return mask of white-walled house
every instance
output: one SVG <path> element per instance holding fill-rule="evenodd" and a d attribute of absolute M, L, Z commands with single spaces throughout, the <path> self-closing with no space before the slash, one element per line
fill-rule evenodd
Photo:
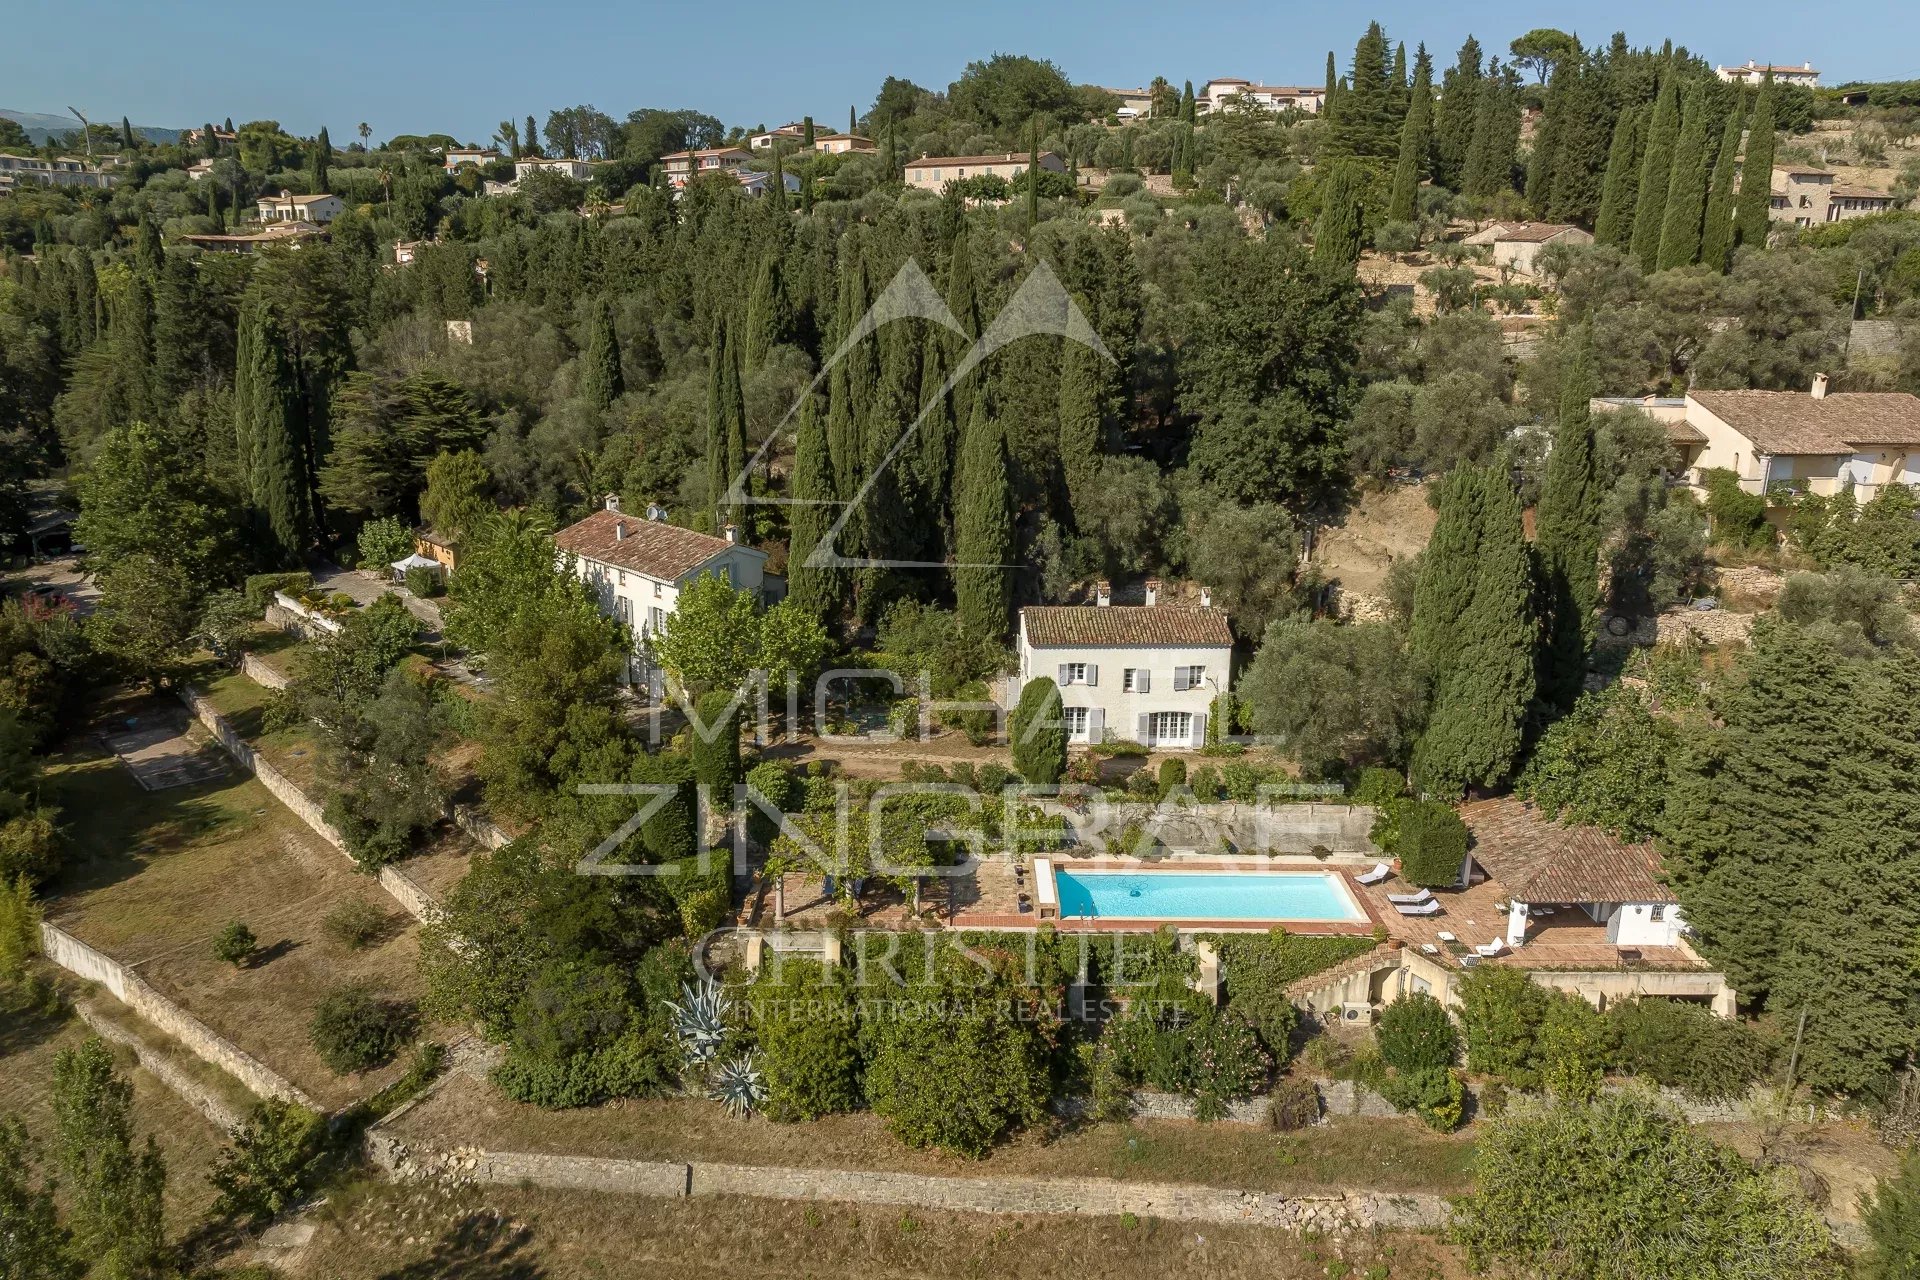
<path fill-rule="evenodd" d="M 662 509 L 652 506 L 645 518 L 621 513 L 617 496 L 607 495 L 603 509 L 553 535 L 557 549 L 568 558 L 574 571 L 595 590 L 602 612 L 630 626 L 636 644 L 627 664 L 626 681 L 635 685 L 651 684 L 654 671 L 647 646 L 651 637 L 669 628 L 680 592 L 703 574 L 719 574 L 734 588 L 762 596 L 767 554 L 739 542 L 732 526 L 722 538 L 666 523 Z"/>
<path fill-rule="evenodd" d="M 552 172 L 579 182 L 590 182 L 593 177 L 593 163 L 585 160 L 565 157 L 523 157 L 514 162 L 516 184 L 535 172 Z"/>
<path fill-rule="evenodd" d="M 278 195 L 263 195 L 257 200 L 259 220 L 264 223 L 281 222 L 306 222 L 323 225 L 332 222 L 345 208 L 338 196 L 330 194 L 295 195 L 284 189 Z"/>
<path fill-rule="evenodd" d="M 1574 920 L 1604 926 L 1606 943 L 1623 948 L 1682 946 L 1687 929 L 1675 895 L 1663 881 L 1659 856 L 1650 843 L 1627 843 L 1598 827 L 1558 824 L 1532 805 L 1510 797 L 1469 803 L 1460 810 L 1471 836 L 1463 879 L 1471 880 L 1478 868 L 1505 890 L 1508 902 L 1507 945 L 1518 949 L 1548 920 L 1564 911 Z"/>
<path fill-rule="evenodd" d="M 1019 680 L 1021 688 L 1032 679 L 1051 678 L 1059 685 L 1070 744 L 1096 744 L 1110 739 L 1135 741 L 1159 749 L 1201 747 L 1206 741 L 1207 720 L 1212 701 L 1230 686 L 1232 639 L 1226 615 L 1222 610 L 1165 605 L 1103 606 L 1031 606 L 1019 611 Z"/>

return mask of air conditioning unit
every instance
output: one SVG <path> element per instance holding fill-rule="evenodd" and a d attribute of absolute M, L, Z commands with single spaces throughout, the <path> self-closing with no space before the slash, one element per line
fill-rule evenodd
<path fill-rule="evenodd" d="M 1341 1021 L 1348 1024 L 1365 1025 L 1372 1023 L 1373 1009 L 1369 1002 L 1360 1001 L 1356 1002 L 1344 1002 L 1341 1007 Z"/>

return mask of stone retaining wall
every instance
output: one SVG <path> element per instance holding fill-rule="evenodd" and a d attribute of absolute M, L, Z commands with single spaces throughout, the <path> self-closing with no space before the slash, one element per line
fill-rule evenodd
<path fill-rule="evenodd" d="M 243 675 L 268 689 L 277 691 L 286 688 L 290 679 L 250 653 L 243 653 L 239 669 Z"/>
<path fill-rule="evenodd" d="M 496 850 L 510 842 L 511 837 L 473 806 L 456 804 L 450 806 L 450 817 L 455 824 L 485 849 Z"/>
<path fill-rule="evenodd" d="M 244 1118 L 232 1109 L 221 1096 L 196 1080 L 169 1058 L 152 1050 L 141 1039 L 88 1010 L 84 1005 L 75 1003 L 72 1008 L 81 1021 L 102 1039 L 131 1049 L 142 1068 L 216 1126 L 225 1131 L 232 1131 L 243 1127 Z"/>
<path fill-rule="evenodd" d="M 1131 826 L 1138 826 L 1171 852 L 1213 856 L 1221 854 L 1223 838 L 1241 853 L 1307 854 L 1317 847 L 1332 853 L 1373 857 L 1379 853 L 1369 837 L 1376 813 L 1372 807 L 1337 803 L 1277 803 L 1269 805 L 1224 802 L 1181 805 L 1109 800 L 1084 812 L 1055 800 L 1039 801 L 1041 810 L 1068 818 L 1069 853 L 1099 853 L 1098 840 L 1111 846 Z M 1203 759 L 1189 762 L 1189 771 L 1205 766 L 1220 767 L 1234 762 Z"/>
<path fill-rule="evenodd" d="M 643 1161 L 488 1151 L 467 1147 L 442 1150 L 403 1142 L 376 1126 L 366 1137 L 372 1163 L 396 1178 L 440 1179 L 457 1184 L 524 1185 L 676 1198 L 715 1195 L 913 1207 L 994 1214 L 1031 1213 L 1095 1216 L 1137 1215 L 1171 1220 L 1337 1232 L 1437 1228 L 1448 1219 L 1447 1203 L 1441 1196 L 1337 1192 L 1314 1196 L 1294 1196 L 1211 1187 L 1092 1178 L 965 1178 L 876 1171 Z"/>
<path fill-rule="evenodd" d="M 49 961 L 103 987 L 158 1030 L 175 1039 L 195 1055 L 227 1072 L 258 1096 L 288 1100 L 317 1111 L 325 1110 L 296 1086 L 164 996 L 131 969 L 50 923 L 41 923 L 42 952 Z"/>
<path fill-rule="evenodd" d="M 294 626 L 310 636 L 317 632 L 330 635 L 339 633 L 341 625 L 338 621 L 310 609 L 284 592 L 275 592 L 272 603 L 292 620 Z M 269 612 L 269 621 L 273 621 L 273 615 Z"/>

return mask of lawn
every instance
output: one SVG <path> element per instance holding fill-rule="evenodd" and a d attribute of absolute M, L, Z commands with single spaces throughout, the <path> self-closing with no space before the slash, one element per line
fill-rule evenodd
<path fill-rule="evenodd" d="M 488 1083 L 456 1075 L 396 1123 L 401 1135 L 433 1144 L 596 1156 L 884 1170 L 965 1176 L 1090 1176 L 1300 1193 L 1338 1189 L 1452 1193 L 1466 1190 L 1472 1149 L 1469 1139 L 1436 1135 L 1413 1119 L 1344 1119 L 1293 1134 L 1238 1124 L 1159 1121 L 1076 1125 L 1055 1136 L 1030 1135 L 996 1149 L 986 1160 L 974 1161 L 909 1148 L 893 1137 L 877 1117 L 863 1112 L 786 1126 L 762 1118 L 734 1119 L 713 1103 L 695 1100 L 624 1101 L 584 1110 L 548 1111 L 509 1101 Z"/>
<path fill-rule="evenodd" d="M 321 1215 L 319 1229 L 297 1263 L 300 1273 L 349 1280 L 425 1280 L 456 1276 L 520 1280 L 585 1280 L 590 1277 L 873 1277 L 877 1280 L 1086 1276 L 1110 1280 L 1454 1280 L 1465 1274 L 1453 1252 L 1427 1237 L 1400 1234 L 1332 1240 L 1255 1227 L 1180 1224 L 1147 1219 L 988 1215 L 823 1202 L 798 1203 L 726 1197 L 674 1201 L 519 1188 L 463 1189 L 365 1184 L 333 1197 Z"/>
<path fill-rule="evenodd" d="M 311 796 L 318 797 L 321 749 L 318 737 L 311 727 L 303 723 L 269 733 L 264 728 L 265 713 L 276 694 L 237 671 L 209 665 L 198 673 L 193 683 L 234 729 L 296 787 Z"/>
<path fill-rule="evenodd" d="M 392 899 L 270 796 L 253 777 L 237 772 L 221 781 L 157 792 L 142 791 L 122 764 L 89 739 L 77 739 L 50 764 L 49 776 L 77 857 L 48 905 L 48 919 L 138 971 L 156 987 L 329 1107 L 343 1106 L 383 1085 L 404 1068 L 396 1063 L 364 1077 L 335 1077 L 307 1042 L 307 1018 L 320 997 L 336 985 L 360 981 L 397 997 L 418 998 L 416 927 Z M 376 945 L 352 952 L 325 935 L 324 919 L 338 904 L 357 898 L 387 914 L 387 929 Z M 238 969 L 213 956 L 210 943 L 228 920 L 247 923 L 263 948 L 255 964 Z M 115 706 L 156 715 L 161 704 Z"/>
<path fill-rule="evenodd" d="M 215 1126 L 136 1064 L 131 1049 L 114 1047 L 120 1070 L 133 1084 L 133 1124 L 136 1143 L 151 1134 L 158 1143 L 169 1168 L 166 1205 L 169 1234 L 177 1238 L 190 1231 L 213 1202 L 215 1192 L 206 1179 L 226 1138 Z M 66 1010 L 45 1018 L 0 1018 L 0 1113 L 17 1116 L 40 1147 L 42 1173 L 50 1172 L 56 1130 L 50 1101 L 53 1064 L 58 1052 L 82 1044 L 92 1032 Z"/>

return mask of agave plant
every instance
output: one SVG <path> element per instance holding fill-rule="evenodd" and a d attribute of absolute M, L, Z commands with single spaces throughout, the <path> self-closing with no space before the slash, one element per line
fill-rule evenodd
<path fill-rule="evenodd" d="M 685 1061 L 691 1068 L 712 1062 L 727 1034 L 726 1016 L 730 1005 L 718 983 L 709 976 L 694 983 L 682 984 L 682 1000 L 665 1002 L 673 1017 L 674 1032 Z"/>
<path fill-rule="evenodd" d="M 767 1100 L 767 1089 L 757 1067 L 753 1054 L 750 1052 L 737 1058 L 718 1064 L 713 1072 L 710 1096 L 715 1100 L 722 1102 L 730 1115 L 743 1116 L 756 1110 Z"/>

